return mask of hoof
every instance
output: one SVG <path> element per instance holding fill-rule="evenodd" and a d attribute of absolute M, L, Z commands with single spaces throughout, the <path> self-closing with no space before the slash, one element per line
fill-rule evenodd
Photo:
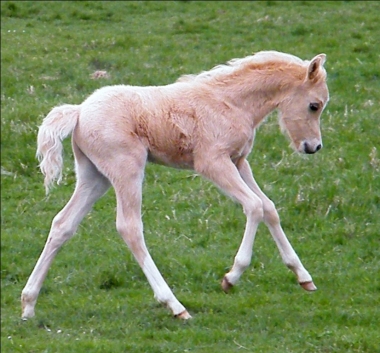
<path fill-rule="evenodd" d="M 228 280 L 225 275 L 222 281 L 221 285 L 224 292 L 226 293 L 230 292 L 229 291 L 233 286 Z"/>
<path fill-rule="evenodd" d="M 317 290 L 317 288 L 312 281 L 308 281 L 308 282 L 299 283 L 303 289 L 305 289 L 307 291 L 313 291 Z"/>
<path fill-rule="evenodd" d="M 187 320 L 192 318 L 192 317 L 188 312 L 186 309 L 185 311 L 184 311 L 179 314 L 175 315 L 175 317 L 180 319 L 183 320 Z"/>

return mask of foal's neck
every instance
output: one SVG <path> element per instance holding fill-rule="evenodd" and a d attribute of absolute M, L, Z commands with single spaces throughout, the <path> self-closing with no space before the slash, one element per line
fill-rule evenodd
<path fill-rule="evenodd" d="M 294 85 L 294 78 L 286 77 L 283 75 L 279 75 L 275 72 L 268 73 L 262 71 L 258 73 L 253 70 L 243 75 L 237 75 L 229 80 L 221 81 L 220 86 L 223 92 L 223 99 L 244 111 L 243 118 L 251 120 L 254 128 L 260 124 L 265 117 L 277 108 L 289 91 Z"/>

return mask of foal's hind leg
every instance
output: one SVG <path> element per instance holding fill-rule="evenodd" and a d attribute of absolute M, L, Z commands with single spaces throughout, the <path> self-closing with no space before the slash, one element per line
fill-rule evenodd
<path fill-rule="evenodd" d="M 261 190 L 254 179 L 251 169 L 246 159 L 242 159 L 237 163 L 237 167 L 243 179 L 247 184 L 262 201 L 264 210 L 264 221 L 269 229 L 273 238 L 275 241 L 279 250 L 283 261 L 289 269 L 290 269 L 295 273 L 300 284 L 305 290 L 312 291 L 317 289 L 312 280 L 312 278 L 301 262 L 298 256 L 292 247 L 285 234 L 281 226 L 279 216 L 273 203 Z"/>
<path fill-rule="evenodd" d="M 116 226 L 118 231 L 132 252 L 147 278 L 154 292 L 155 298 L 169 308 L 175 316 L 183 319 L 187 319 L 191 317 L 183 305 L 178 301 L 161 275 L 150 255 L 145 243 L 143 235 L 143 226 L 141 217 L 142 187 L 144 169 L 147 157 L 147 153 L 144 146 L 140 145 L 137 140 L 129 152 L 125 153 L 125 149 L 118 152 L 114 149 L 112 158 L 106 166 L 103 162 L 104 170 L 107 170 L 106 174 L 109 178 L 115 190 L 117 202 L 117 215 Z"/>
<path fill-rule="evenodd" d="M 95 201 L 105 193 L 109 187 L 109 183 L 107 179 L 97 171 L 93 165 L 74 144 L 74 151 L 76 156 L 77 166 L 77 182 L 75 190 L 71 198 L 64 208 L 54 217 L 49 235 L 47 241 L 35 267 L 28 280 L 22 292 L 21 300 L 22 304 L 22 318 L 28 318 L 34 316 L 34 309 L 40 290 L 49 268 L 53 260 L 63 243 L 72 237 L 82 219 L 91 209 Z"/>

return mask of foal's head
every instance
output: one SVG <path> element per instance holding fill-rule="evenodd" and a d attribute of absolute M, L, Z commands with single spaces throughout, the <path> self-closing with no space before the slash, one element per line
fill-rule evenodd
<path fill-rule="evenodd" d="M 326 54 L 319 54 L 311 60 L 306 67 L 302 80 L 291 88 L 289 94 L 278 106 L 280 113 L 280 123 L 282 127 L 288 134 L 292 142 L 293 147 L 299 152 L 303 153 L 312 154 L 316 152 L 322 148 L 322 141 L 320 127 L 320 116 L 328 101 L 329 95 L 326 80 L 326 72 L 323 66 L 326 58 Z"/>

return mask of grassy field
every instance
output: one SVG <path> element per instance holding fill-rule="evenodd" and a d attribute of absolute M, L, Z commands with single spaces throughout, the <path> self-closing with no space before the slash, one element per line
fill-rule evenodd
<path fill-rule="evenodd" d="M 3 353 L 122 352 L 239 352 L 290 353 L 310 352 L 379 353 L 380 297 L 379 207 L 380 203 L 380 107 L 379 24 L 380 2 L 328 1 L 197 2 L 193 1 L 151 2 L 20 2 L 1 1 L 1 347 Z M 54 106 L 63 103 L 79 103 L 97 88 L 109 84 L 158 85 L 170 83 L 183 74 L 201 72 L 230 59 L 269 49 L 284 51 L 308 60 L 322 51 L 328 55 L 326 65 L 331 100 L 321 119 L 325 149 L 313 156 L 300 156 L 293 153 L 286 138 L 280 133 L 275 116 L 270 116 L 258 131 L 254 150 L 249 159 L 258 183 L 277 205 L 285 231 L 319 289 L 310 295 L 300 289 L 293 275 L 283 264 L 268 231 L 260 225 L 256 240 L 252 264 L 230 295 L 220 290 L 220 280 L 231 265 L 243 233 L 245 218 L 241 208 L 223 195 L 211 184 L 192 173 L 151 165 L 147 167 L 144 188 L 143 217 L 147 244 L 157 265 L 180 301 L 188 308 L 194 319 L 186 323 L 172 318 L 167 310 L 157 303 L 142 272 L 115 230 L 115 201 L 112 189 L 101 199 L 83 222 L 74 238 L 63 247 L 50 270 L 40 295 L 35 318 L 25 321 L 20 320 L 20 294 L 45 242 L 51 220 L 71 196 L 75 181 L 70 141 L 65 141 L 64 182 L 46 198 L 35 154 L 37 129 L 43 118 Z M 94 80 L 89 76 L 96 70 L 107 70 L 110 77 Z"/>

